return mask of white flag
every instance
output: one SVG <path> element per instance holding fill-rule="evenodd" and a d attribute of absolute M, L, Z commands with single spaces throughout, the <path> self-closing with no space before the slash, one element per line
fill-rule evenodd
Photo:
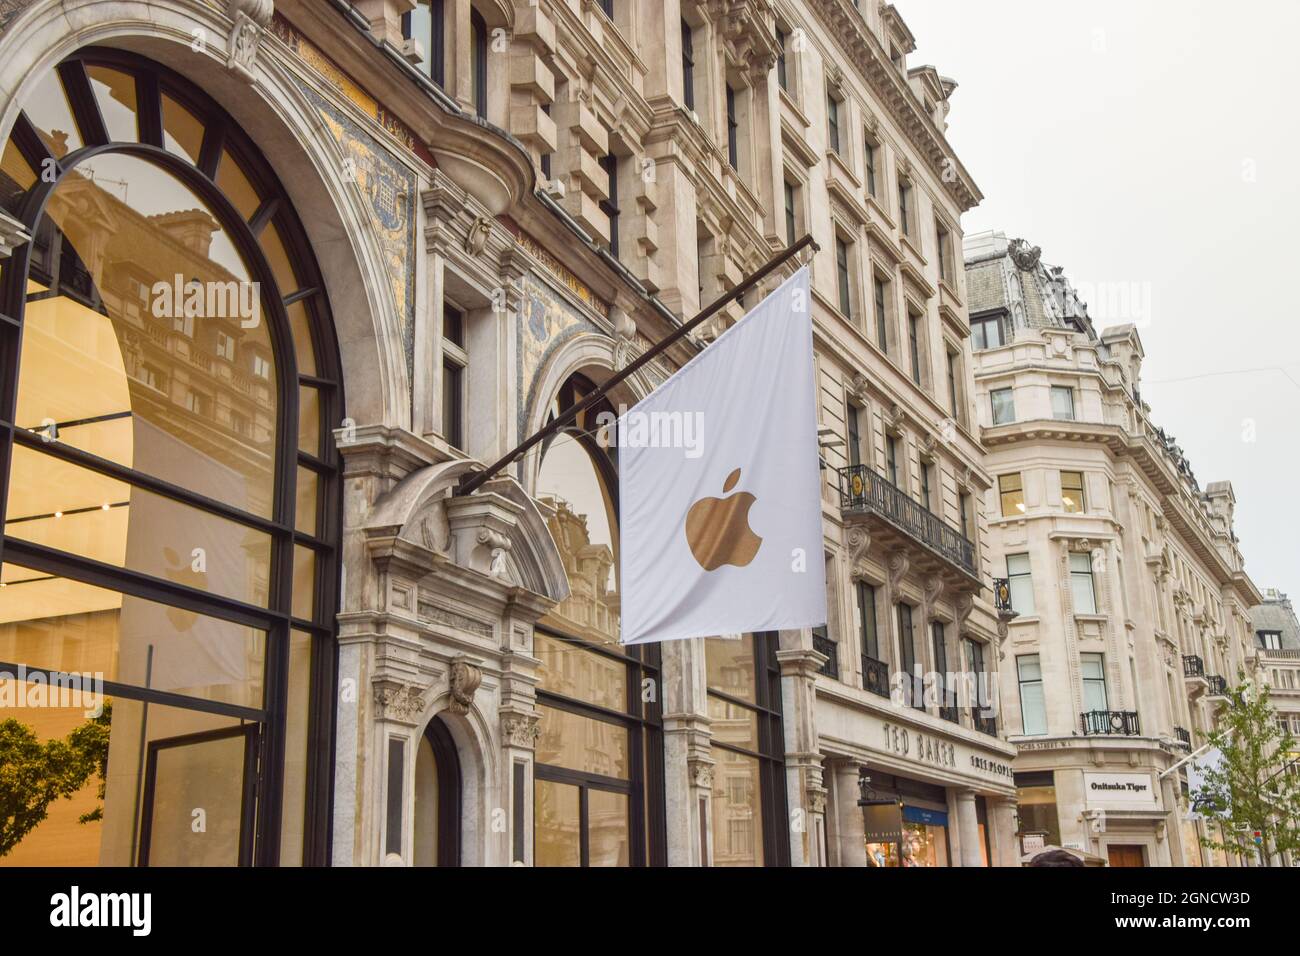
<path fill-rule="evenodd" d="M 621 642 L 629 644 L 823 625 L 827 620 L 809 273 L 805 266 L 619 421 Z"/>
<path fill-rule="evenodd" d="M 1230 815 L 1232 808 L 1219 806 L 1215 795 L 1206 790 L 1206 774 L 1210 769 L 1221 770 L 1225 757 L 1218 747 L 1210 747 L 1204 752 L 1190 760 L 1187 767 L 1187 773 L 1189 808 L 1186 818 L 1190 820 L 1201 819 L 1206 812 Z"/>

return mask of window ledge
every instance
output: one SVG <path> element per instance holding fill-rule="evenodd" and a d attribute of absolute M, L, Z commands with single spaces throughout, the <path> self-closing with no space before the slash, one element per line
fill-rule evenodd
<path fill-rule="evenodd" d="M 1096 613 L 1084 614 L 1077 613 L 1073 615 L 1076 622 L 1086 622 L 1105 623 L 1109 621 L 1109 616 L 1104 614 L 1098 614 Z"/>
<path fill-rule="evenodd" d="M 1011 627 L 1023 624 L 1031 623 L 1036 624 L 1040 622 L 1040 617 L 1036 614 L 1032 615 L 1018 616 L 1008 622 Z"/>

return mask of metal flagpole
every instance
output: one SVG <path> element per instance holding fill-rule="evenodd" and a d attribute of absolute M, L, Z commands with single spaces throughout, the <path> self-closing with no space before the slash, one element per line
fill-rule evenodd
<path fill-rule="evenodd" d="M 815 251 L 821 249 L 809 234 L 770 259 L 757 271 L 738 284 L 668 336 L 656 344 L 582 400 L 558 415 L 549 423 L 485 469 L 462 476 L 454 494 L 460 496 L 470 494 L 520 457 L 532 447 L 563 428 L 585 410 L 595 404 L 611 390 L 664 352 L 718 312 L 728 304 L 744 295 L 801 251 L 809 246 Z"/>

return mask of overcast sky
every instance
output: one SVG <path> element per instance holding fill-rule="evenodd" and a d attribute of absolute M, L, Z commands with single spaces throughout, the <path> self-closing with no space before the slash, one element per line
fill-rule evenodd
<path fill-rule="evenodd" d="M 1300 444 L 1300 332 L 1294 283 L 1300 250 L 1300 128 L 1295 97 L 1300 84 L 1300 1 L 1240 0 L 1231 4 L 1186 0 L 896 0 L 919 45 L 908 65 L 931 64 L 958 83 L 950 115 L 949 139 L 987 198 L 963 219 L 966 233 L 994 228 L 1042 247 L 1044 259 L 1083 287 L 1098 328 L 1136 318 L 1146 353 L 1141 390 L 1156 422 L 1178 438 L 1201 485 L 1230 479 L 1238 499 L 1236 524 L 1249 574 L 1260 589 L 1272 586 L 1300 597 L 1300 502 L 1296 491 Z"/>

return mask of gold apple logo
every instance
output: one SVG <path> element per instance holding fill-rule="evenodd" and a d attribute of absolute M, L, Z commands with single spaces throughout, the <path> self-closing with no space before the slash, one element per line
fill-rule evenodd
<path fill-rule="evenodd" d="M 744 568 L 754 559 L 762 543 L 762 538 L 754 534 L 748 523 L 748 514 L 756 499 L 751 493 L 743 492 L 724 498 L 704 497 L 691 506 L 686 517 L 685 530 L 688 543 L 694 557 L 704 570 L 711 571 L 728 564 Z M 742 471 L 738 467 L 726 479 L 723 488 L 724 495 L 737 484 Z"/>

